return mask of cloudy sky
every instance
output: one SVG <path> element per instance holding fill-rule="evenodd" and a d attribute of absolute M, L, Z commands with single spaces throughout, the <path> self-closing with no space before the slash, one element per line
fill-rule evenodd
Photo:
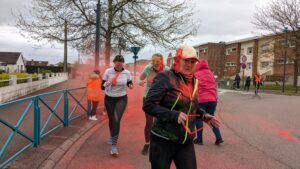
<path fill-rule="evenodd" d="M 186 43 L 194 45 L 209 42 L 230 41 L 248 37 L 258 35 L 259 33 L 250 22 L 255 10 L 255 6 L 260 6 L 269 1 L 270 0 L 189 0 L 189 4 L 196 8 L 196 14 L 201 24 L 197 35 L 186 40 Z M 28 40 L 21 36 L 18 29 L 14 27 L 15 21 L 14 15 L 13 17 L 10 11 L 24 11 L 26 6 L 30 4 L 31 0 L 0 0 L 0 51 L 22 52 L 26 59 L 45 60 L 50 61 L 50 63 L 56 63 L 63 60 L 63 46 L 59 44 L 52 46 L 46 43 L 42 45 L 38 45 L 34 42 Z M 163 52 L 165 55 L 169 52 L 159 47 L 148 46 L 139 53 L 139 58 L 150 58 L 154 52 Z M 77 59 L 78 53 L 74 50 L 69 50 L 69 59 L 72 63 Z M 131 61 L 132 54 L 127 54 L 127 61 Z"/>

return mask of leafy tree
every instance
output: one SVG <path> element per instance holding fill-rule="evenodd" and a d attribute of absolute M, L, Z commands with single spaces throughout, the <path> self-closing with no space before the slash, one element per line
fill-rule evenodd
<path fill-rule="evenodd" d="M 101 0 L 101 20 L 100 18 L 101 28 L 100 35 L 102 44 L 104 44 L 106 64 L 108 67 L 111 50 L 118 47 L 120 39 L 123 39 L 126 44 L 121 46 L 138 46 L 143 47 L 148 44 L 160 45 L 169 48 L 171 48 L 180 43 L 186 38 L 196 32 L 198 25 L 193 19 L 193 9 L 187 5 L 188 0 Z M 93 51 L 94 47 L 96 16 L 95 11 L 97 0 L 32 0 L 32 6 L 28 8 L 29 14 L 19 13 L 17 16 L 17 25 L 25 35 L 35 40 L 39 40 L 46 39 L 51 42 L 60 42 L 64 41 L 64 23 L 68 22 L 68 36 L 67 40 L 75 47 L 82 51 L 89 52 Z"/>

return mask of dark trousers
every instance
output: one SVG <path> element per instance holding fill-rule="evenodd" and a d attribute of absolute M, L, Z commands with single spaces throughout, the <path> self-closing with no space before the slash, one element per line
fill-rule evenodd
<path fill-rule="evenodd" d="M 120 123 L 124 112 L 127 105 L 127 95 L 119 97 L 112 97 L 105 95 L 105 105 L 107 112 L 109 120 L 109 125 L 110 133 L 113 145 L 116 145 L 117 143 L 120 130 Z"/>
<path fill-rule="evenodd" d="M 244 87 L 244 91 L 245 90 L 249 91 L 250 86 L 251 85 L 246 83 Z"/>
<path fill-rule="evenodd" d="M 199 103 L 199 107 L 201 108 L 211 115 L 215 115 L 214 114 L 216 110 L 217 102 L 206 102 L 204 103 Z M 216 139 L 220 139 L 222 138 L 221 133 L 219 128 L 213 127 L 212 129 L 214 134 L 215 134 Z M 203 130 L 201 130 L 197 132 L 197 140 L 201 142 L 203 141 Z M 198 116 L 196 119 L 196 127 L 199 128 L 203 127 L 203 122 Z"/>
<path fill-rule="evenodd" d="M 196 157 L 194 148 L 194 144 L 191 142 L 184 144 L 178 144 L 164 139 L 151 134 L 150 148 L 150 152 L 149 159 L 151 163 L 151 168 L 154 169 L 170 169 L 171 164 L 173 160 L 175 164 L 177 169 L 197 169 Z"/>
<path fill-rule="evenodd" d="M 240 81 L 237 81 L 237 89 L 241 88 L 240 87 Z"/>
<path fill-rule="evenodd" d="M 97 109 L 99 102 L 100 101 L 94 101 L 88 100 L 88 115 L 91 116 L 97 115 L 96 114 Z"/>
<path fill-rule="evenodd" d="M 151 129 L 153 125 L 153 116 L 149 115 L 146 113 L 145 114 L 146 120 L 146 124 L 144 130 L 144 132 L 145 142 L 149 142 L 150 141 L 150 137 Z M 145 100 L 145 98 L 143 98 L 143 103 Z"/>

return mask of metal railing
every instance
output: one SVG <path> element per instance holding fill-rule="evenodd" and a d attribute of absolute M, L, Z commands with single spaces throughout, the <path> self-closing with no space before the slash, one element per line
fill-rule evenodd
<path fill-rule="evenodd" d="M 0 150 L 0 168 L 3 168 L 9 164 L 13 160 L 25 151 L 31 147 L 37 147 L 45 137 L 54 131 L 61 127 L 66 126 L 71 122 L 81 116 L 84 115 L 87 110 L 82 104 L 82 100 L 86 97 L 86 91 L 85 87 L 80 87 L 82 88 L 68 89 L 45 93 L 21 99 L 2 104 L 0 104 L 0 127 L 8 129 L 8 138 L 3 140 L 4 143 Z M 2 109 L 6 109 L 10 107 L 17 107 L 19 104 L 24 104 L 24 110 L 19 119 L 14 119 L 17 120 L 15 125 L 4 117 Z M 8 148 L 12 143 L 13 140 L 16 135 L 20 136 L 25 140 L 29 141 L 29 144 L 23 145 L 16 150 L 7 154 L 6 153 Z M 28 116 L 30 110 L 34 111 L 33 112 L 33 117 L 30 121 L 29 127 L 31 131 L 22 131 L 20 127 L 24 123 L 24 119 Z M 55 96 L 52 95 L 59 96 L 58 99 L 51 100 L 51 103 L 55 102 L 54 106 L 50 104 L 50 101 L 47 101 L 47 98 Z M 49 125 L 53 116 L 57 119 L 59 124 L 52 125 L 54 124 Z M 59 114 L 57 110 L 61 102 L 63 104 L 62 110 L 62 114 Z M 84 111 L 79 112 L 77 115 L 74 113 L 80 106 Z M 50 111 L 49 115 L 44 117 L 46 110 Z M 41 111 L 41 105 L 45 110 Z M 42 114 L 44 118 L 42 121 L 41 116 Z M 1 130 L 1 135 L 4 134 Z M 3 138 L 5 136 L 0 136 Z"/>

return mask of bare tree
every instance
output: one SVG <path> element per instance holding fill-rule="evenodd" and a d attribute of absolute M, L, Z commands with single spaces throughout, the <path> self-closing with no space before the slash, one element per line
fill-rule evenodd
<path fill-rule="evenodd" d="M 289 40 L 290 42 L 294 41 L 295 45 L 294 51 L 295 55 L 290 57 L 294 62 L 294 85 L 297 86 L 298 76 L 298 70 L 300 58 L 300 30 L 299 32 L 300 24 L 300 0 L 274 0 L 261 7 L 257 7 L 256 11 L 254 15 L 254 19 L 252 23 L 258 28 L 262 30 L 272 31 L 274 33 L 278 35 L 284 36 L 282 32 L 285 27 L 287 27 L 289 31 Z"/>
<path fill-rule="evenodd" d="M 191 19 L 193 15 L 193 10 L 188 5 L 186 0 L 176 0 L 172 1 L 166 0 L 101 0 L 101 40 L 104 44 L 106 65 L 109 65 L 111 49 L 119 45 L 119 38 L 124 39 L 126 46 L 131 46 L 136 45 L 143 47 L 148 44 L 160 45 L 164 47 L 171 48 L 180 43 L 186 38 L 196 32 L 198 24 Z M 93 48 L 93 42 L 95 38 L 96 20 L 95 11 L 97 0 L 33 0 L 33 5 L 29 9 L 30 15 L 18 14 L 17 26 L 31 38 L 37 40 L 46 39 L 52 42 L 54 41 L 63 42 L 63 23 L 66 19 L 68 23 L 68 40 L 75 46 L 81 49 L 88 50 Z"/>

